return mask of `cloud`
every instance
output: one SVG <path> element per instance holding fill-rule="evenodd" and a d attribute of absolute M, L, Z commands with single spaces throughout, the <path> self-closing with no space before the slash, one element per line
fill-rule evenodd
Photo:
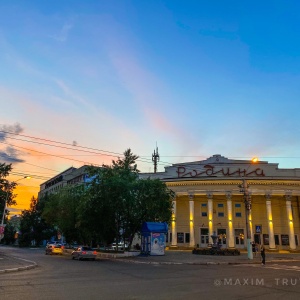
<path fill-rule="evenodd" d="M 9 146 L 5 149 L 0 150 L 0 155 L 1 161 L 3 161 L 9 163 L 13 163 L 24 162 L 24 160 L 20 158 L 19 159 L 20 152 L 10 146 Z M 15 125 L 4 125 L 0 126 L 0 142 L 5 142 L 7 138 L 10 134 L 17 135 L 24 131 L 23 130 L 22 126 L 18 123 L 13 124 Z"/>
<path fill-rule="evenodd" d="M 0 141 L 5 141 L 8 134 L 18 134 L 24 131 L 23 130 L 23 129 L 19 123 L 15 123 L 14 125 L 4 125 L 0 126 Z"/>
<path fill-rule="evenodd" d="M 64 24 L 62 28 L 59 33 L 59 34 L 52 36 L 51 37 L 56 40 L 61 42 L 65 42 L 67 40 L 68 36 L 70 30 L 72 29 L 73 25 L 69 23 L 65 23 L 67 24 Z"/>
<path fill-rule="evenodd" d="M 18 157 L 20 154 L 20 152 L 16 150 L 12 147 L 8 146 L 5 150 L 0 150 L 0 153 L 1 161 L 4 161 L 8 163 L 16 163 L 23 162 L 26 161 Z"/>

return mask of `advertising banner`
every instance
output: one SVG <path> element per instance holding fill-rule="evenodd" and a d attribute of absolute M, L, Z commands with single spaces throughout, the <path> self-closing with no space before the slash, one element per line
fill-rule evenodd
<path fill-rule="evenodd" d="M 151 255 L 164 255 L 165 253 L 165 234 L 163 233 L 152 233 L 151 236 Z"/>

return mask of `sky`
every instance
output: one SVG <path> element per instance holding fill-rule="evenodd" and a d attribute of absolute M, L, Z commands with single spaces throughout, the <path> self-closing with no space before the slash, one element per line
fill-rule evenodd
<path fill-rule="evenodd" d="M 139 156 L 138 167 L 143 173 L 153 171 L 152 154 L 157 145 L 160 157 L 158 171 L 164 171 L 164 167 L 176 163 L 203 160 L 217 153 L 232 159 L 250 159 L 255 155 L 261 160 L 279 164 L 279 168 L 300 168 L 300 120 L 299 116 L 300 74 L 300 1 L 270 1 L 144 0 L 59 0 L 45 1 L 1 0 L 0 8 L 0 163 L 12 163 L 13 170 L 8 180 L 18 180 L 17 205 L 11 209 L 12 215 L 29 208 L 30 198 L 37 195 L 41 183 L 70 167 L 79 167 L 85 164 L 109 164 L 129 148 Z M 31 176 L 30 181 L 21 179 L 25 176 Z"/>

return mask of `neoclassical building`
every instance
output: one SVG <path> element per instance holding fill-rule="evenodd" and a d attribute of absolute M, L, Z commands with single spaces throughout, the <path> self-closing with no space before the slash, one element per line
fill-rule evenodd
<path fill-rule="evenodd" d="M 139 174 L 141 178 L 158 178 L 166 183 L 168 187 L 174 191 L 172 223 L 170 227 L 167 240 L 169 246 L 181 248 L 207 247 L 207 245 L 212 243 L 211 235 L 215 232 L 219 237 L 219 243 L 228 248 L 246 248 L 247 230 L 246 220 L 248 223 L 249 233 L 251 240 L 272 250 L 284 249 L 289 250 L 299 250 L 300 218 L 299 202 L 300 190 L 300 169 L 279 169 L 278 164 L 261 161 L 254 163 L 249 160 L 232 160 L 220 155 L 215 155 L 202 161 L 174 164 L 165 168 L 165 172 Z M 248 194 L 247 202 L 248 206 L 245 205 L 245 194 Z"/>

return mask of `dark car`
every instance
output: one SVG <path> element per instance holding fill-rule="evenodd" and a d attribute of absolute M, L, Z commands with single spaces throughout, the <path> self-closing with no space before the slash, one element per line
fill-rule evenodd
<path fill-rule="evenodd" d="M 82 247 L 79 247 L 75 250 L 73 251 L 71 255 L 72 255 L 72 259 L 84 260 L 85 259 L 95 260 L 97 255 L 97 252 L 90 247 L 84 246 L 80 246 Z"/>
<path fill-rule="evenodd" d="M 53 254 L 57 254 L 62 255 L 63 253 L 63 249 L 61 245 L 59 244 L 48 244 L 46 247 L 45 252 L 46 256 L 48 254 L 52 255 Z"/>

